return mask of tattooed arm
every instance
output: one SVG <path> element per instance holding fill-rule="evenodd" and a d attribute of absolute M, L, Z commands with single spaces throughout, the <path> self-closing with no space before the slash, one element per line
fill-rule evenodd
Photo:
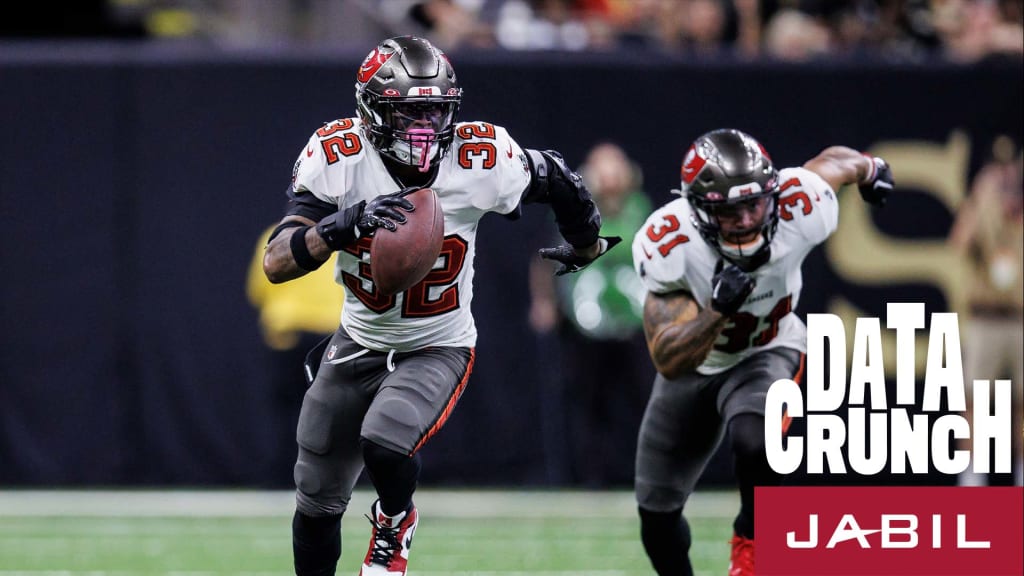
<path fill-rule="evenodd" d="M 728 318 L 710 309 L 701 310 L 688 292 L 682 291 L 665 294 L 647 293 L 644 309 L 644 330 L 650 354 L 657 371 L 667 378 L 676 378 L 687 372 L 692 372 L 703 362 L 725 324 Z"/>

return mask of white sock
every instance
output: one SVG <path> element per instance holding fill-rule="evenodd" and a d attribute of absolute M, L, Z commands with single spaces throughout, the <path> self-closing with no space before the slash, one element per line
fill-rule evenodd
<path fill-rule="evenodd" d="M 375 505 L 375 512 L 378 516 L 377 517 L 378 521 L 382 520 L 382 516 L 389 521 L 384 524 L 393 527 L 398 526 L 403 521 L 409 511 L 407 510 L 393 516 L 390 516 L 384 513 L 378 500 Z"/>

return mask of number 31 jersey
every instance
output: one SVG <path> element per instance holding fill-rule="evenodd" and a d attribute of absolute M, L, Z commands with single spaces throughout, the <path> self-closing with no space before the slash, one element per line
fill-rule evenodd
<path fill-rule="evenodd" d="M 508 213 L 516 209 L 531 179 L 525 154 L 503 127 L 483 122 L 457 123 L 454 141 L 438 167 L 437 175 L 431 187 L 438 195 L 444 216 L 445 237 L 440 256 L 432 269 L 420 283 L 399 294 L 388 296 L 376 289 L 370 273 L 370 237 L 365 237 L 338 252 L 335 279 L 347 291 L 340 321 L 354 341 L 371 350 L 404 352 L 430 346 L 475 347 L 477 333 L 472 313 L 475 244 L 478 222 L 487 212 Z M 336 205 L 341 210 L 400 189 L 379 156 L 362 134 L 356 117 L 332 121 L 312 135 L 293 169 L 293 185 L 296 191 L 308 191 L 320 200 Z"/>
<path fill-rule="evenodd" d="M 798 305 L 802 282 L 801 266 L 808 253 L 836 229 L 838 217 L 838 204 L 834 192 L 820 176 L 804 168 L 787 168 L 780 171 L 779 224 L 771 245 L 771 259 L 751 274 L 757 285 L 737 312 L 730 317 L 708 356 L 696 371 L 702 374 L 715 374 L 727 370 L 758 351 L 785 346 L 806 353 L 806 327 L 793 311 Z M 704 241 L 691 221 L 691 206 L 684 197 L 668 203 L 654 212 L 635 236 L 632 247 L 635 268 L 649 292 L 661 294 L 682 291 L 689 292 L 702 309 L 711 305 L 712 280 L 721 259 L 718 253 Z"/>

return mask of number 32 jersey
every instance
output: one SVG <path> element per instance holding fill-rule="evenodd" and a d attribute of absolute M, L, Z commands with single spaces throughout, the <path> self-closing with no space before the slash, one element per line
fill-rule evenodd
<path fill-rule="evenodd" d="M 780 171 L 779 223 L 772 242 L 770 260 L 752 273 L 756 287 L 737 312 L 730 317 L 708 356 L 696 371 L 702 374 L 715 374 L 727 370 L 758 351 L 783 346 L 806 353 L 806 326 L 793 311 L 798 305 L 802 283 L 801 265 L 811 250 L 827 239 L 837 226 L 838 204 L 833 190 L 818 174 L 803 168 L 787 168 Z M 691 221 L 691 206 L 684 197 L 665 205 L 653 213 L 635 236 L 632 248 L 635 268 L 649 292 L 661 294 L 682 291 L 689 292 L 702 309 L 711 305 L 712 279 L 722 257 L 704 241 Z"/>
<path fill-rule="evenodd" d="M 475 347 L 477 334 L 472 312 L 475 242 L 479 220 L 488 212 L 507 214 L 516 209 L 531 179 L 525 154 L 503 127 L 483 122 L 457 123 L 454 141 L 438 167 L 438 173 L 431 187 L 438 195 L 444 216 L 445 237 L 439 258 L 423 281 L 401 293 L 388 296 L 376 289 L 370 273 L 370 237 L 365 237 L 338 252 L 335 279 L 347 291 L 340 321 L 351 337 L 364 348 L 381 351 L 408 351 L 430 346 Z M 331 121 L 312 135 L 293 169 L 293 187 L 297 192 L 308 191 L 321 201 L 333 204 L 340 210 L 401 189 L 384 167 L 382 159 L 363 136 L 356 117 Z"/>

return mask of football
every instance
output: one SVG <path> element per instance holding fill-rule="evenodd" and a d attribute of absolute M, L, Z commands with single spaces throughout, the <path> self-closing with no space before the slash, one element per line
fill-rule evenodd
<path fill-rule="evenodd" d="M 440 202 L 435 192 L 429 188 L 423 188 L 404 197 L 414 205 L 414 211 L 403 212 L 407 220 L 405 224 L 399 224 L 394 232 L 381 228 L 376 231 L 371 242 L 370 255 L 371 276 L 378 289 L 386 295 L 396 294 L 409 288 L 422 280 L 435 264 L 440 253 L 444 237 L 444 217 Z"/>

